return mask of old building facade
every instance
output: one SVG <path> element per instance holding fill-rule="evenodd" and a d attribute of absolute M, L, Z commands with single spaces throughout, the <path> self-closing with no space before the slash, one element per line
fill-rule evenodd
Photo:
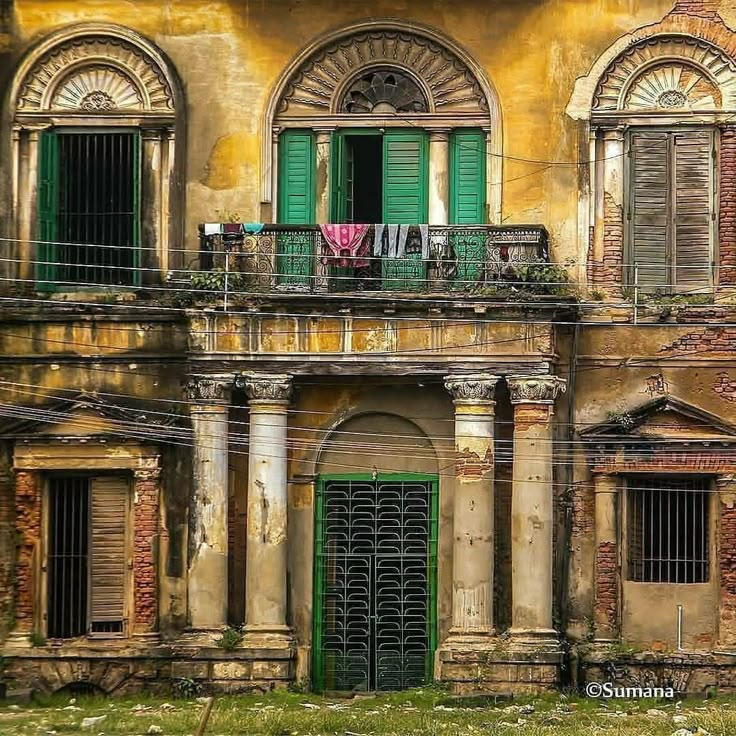
<path fill-rule="evenodd" d="M 0 234 L 0 638 L 4 680 L 46 692 L 82 687 L 115 694 L 191 681 L 226 693 L 306 682 L 318 692 L 402 689 L 440 680 L 456 691 L 537 692 L 588 679 L 670 684 L 683 692 L 736 687 L 736 324 L 736 4 L 730 0 L 375 1 L 253 3 L 243 0 L 120 3 L 17 0 L 2 3 Z"/>

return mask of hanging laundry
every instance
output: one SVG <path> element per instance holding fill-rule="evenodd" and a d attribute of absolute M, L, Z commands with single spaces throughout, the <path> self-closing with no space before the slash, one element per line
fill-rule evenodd
<path fill-rule="evenodd" d="M 365 224 L 328 224 L 320 226 L 324 241 L 324 255 L 323 262 L 344 267 L 354 267 L 359 268 L 370 265 L 364 246 L 365 237 L 369 226 Z"/>
<path fill-rule="evenodd" d="M 387 225 L 382 223 L 374 225 L 373 255 L 380 258 L 383 254 L 383 238 Z"/>
<path fill-rule="evenodd" d="M 203 229 L 204 235 L 222 234 L 222 227 L 221 223 L 205 223 Z"/>
<path fill-rule="evenodd" d="M 254 235 L 260 234 L 264 228 L 264 223 L 244 223 L 242 227 L 245 234 Z"/>
<path fill-rule="evenodd" d="M 390 258 L 402 258 L 406 253 L 406 245 L 410 226 L 402 224 L 390 224 L 386 226 L 388 230 L 388 249 L 387 256 Z"/>

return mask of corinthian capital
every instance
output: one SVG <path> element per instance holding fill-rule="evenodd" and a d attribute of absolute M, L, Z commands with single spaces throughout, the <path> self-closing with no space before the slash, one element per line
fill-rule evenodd
<path fill-rule="evenodd" d="M 236 379 L 236 386 L 244 389 L 250 402 L 256 401 L 280 403 L 288 403 L 291 397 L 292 389 L 291 376 L 287 374 L 274 374 L 246 373 Z"/>
<path fill-rule="evenodd" d="M 535 376 L 531 377 L 511 377 L 507 379 L 512 404 L 534 403 L 539 404 L 553 404 L 559 395 L 566 392 L 566 381 L 556 376 Z"/>
<path fill-rule="evenodd" d="M 210 375 L 192 376 L 186 386 L 185 391 L 187 396 L 190 401 L 203 403 L 212 402 L 217 403 L 228 402 L 230 397 L 230 393 L 233 386 L 233 376 L 225 374 L 223 375 Z"/>
<path fill-rule="evenodd" d="M 482 402 L 493 402 L 496 384 L 499 377 L 490 374 L 480 373 L 479 374 L 457 375 L 445 376 L 445 387 L 451 395 L 455 402 L 465 402 L 469 403 Z"/>

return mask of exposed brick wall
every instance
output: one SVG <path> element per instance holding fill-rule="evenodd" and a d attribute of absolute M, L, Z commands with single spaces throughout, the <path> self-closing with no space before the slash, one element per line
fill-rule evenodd
<path fill-rule="evenodd" d="M 736 381 L 731 380 L 729 372 L 720 372 L 717 375 L 713 383 L 713 390 L 723 399 L 730 402 L 736 402 Z"/>
<path fill-rule="evenodd" d="M 716 327 L 706 327 L 687 334 L 660 348 L 658 352 L 667 354 L 674 353 L 700 353 L 704 352 L 713 353 L 736 353 L 736 328 Z"/>
<path fill-rule="evenodd" d="M 489 477 L 493 470 L 494 460 L 492 447 L 488 448 L 483 458 L 466 447 L 461 450 L 456 451 L 456 458 L 455 469 L 457 478 L 464 478 L 468 480 L 481 480 L 486 477 Z"/>
<path fill-rule="evenodd" d="M 720 186 L 719 253 L 719 284 L 730 285 L 736 284 L 736 198 L 733 194 L 736 190 L 736 126 L 731 125 L 723 128 L 721 135 L 720 156 Z"/>
<path fill-rule="evenodd" d="M 15 482 L 15 499 L 17 540 L 15 618 L 17 631 L 31 632 L 34 627 L 35 569 L 41 531 L 41 487 L 39 474 L 31 472 L 21 471 L 16 473 Z"/>
<path fill-rule="evenodd" d="M 521 403 L 515 405 L 514 418 L 514 423 L 515 431 L 519 432 L 523 432 L 536 425 L 547 424 L 551 421 L 552 406 L 547 404 L 541 404 L 531 403 L 527 404 Z"/>
<path fill-rule="evenodd" d="M 611 542 L 602 542 L 597 545 L 595 565 L 595 587 L 594 616 L 597 628 L 604 628 L 611 633 L 616 632 L 618 627 L 618 564 L 616 543 Z"/>
<path fill-rule="evenodd" d="M 676 0 L 675 5 L 672 11 L 673 14 L 687 14 L 711 19 L 715 19 L 722 0 Z"/>
<path fill-rule="evenodd" d="M 572 518 L 571 533 L 573 538 L 580 537 L 588 537 L 594 533 L 595 523 L 595 518 L 594 495 L 592 488 L 588 487 L 579 487 L 574 490 L 572 498 Z"/>
<path fill-rule="evenodd" d="M 159 530 L 159 471 L 140 471 L 135 474 L 134 491 L 134 633 L 149 633 L 157 630 L 158 580 L 156 555 L 158 550 Z"/>
<path fill-rule="evenodd" d="M 724 499 L 720 504 L 720 522 L 719 557 L 718 561 L 721 590 L 720 591 L 720 619 L 719 638 L 721 646 L 727 644 L 732 645 L 736 644 L 736 504 L 732 499 L 728 501 Z"/>
<path fill-rule="evenodd" d="M 615 203 L 610 194 L 605 193 L 604 200 L 603 262 L 598 265 L 598 283 L 607 287 L 610 292 L 620 294 L 620 289 L 623 279 L 622 269 L 624 249 L 624 227 L 623 208 Z"/>
<path fill-rule="evenodd" d="M 0 642 L 2 642 L 7 634 L 11 620 L 13 605 L 13 572 L 15 565 L 15 536 L 13 528 L 13 489 L 9 476 L 0 473 Z"/>

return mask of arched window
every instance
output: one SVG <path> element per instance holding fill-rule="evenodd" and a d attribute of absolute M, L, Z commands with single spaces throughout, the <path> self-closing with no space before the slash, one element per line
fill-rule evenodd
<path fill-rule="evenodd" d="M 714 41 L 678 33 L 654 33 L 604 53 L 588 76 L 579 80 L 568 111 L 574 117 L 590 120 L 590 203 L 583 217 L 590 224 L 589 279 L 594 287 L 610 287 L 619 292 L 626 287 L 646 293 L 677 294 L 709 291 L 716 283 L 736 278 L 719 267 L 719 199 L 722 195 L 719 159 L 732 146 L 728 111 L 736 101 L 736 64 Z"/>
<path fill-rule="evenodd" d="M 183 108 L 179 86 L 170 65 L 153 45 L 127 29 L 110 26 L 88 25 L 59 32 L 38 45 L 24 60 L 15 76 L 11 93 L 13 214 L 20 248 L 18 277 L 42 290 L 74 289 L 80 286 L 132 287 L 158 280 L 158 272 L 170 269 L 169 244 L 178 234 L 177 220 L 180 214 L 180 194 L 175 185 L 175 131 Z"/>

